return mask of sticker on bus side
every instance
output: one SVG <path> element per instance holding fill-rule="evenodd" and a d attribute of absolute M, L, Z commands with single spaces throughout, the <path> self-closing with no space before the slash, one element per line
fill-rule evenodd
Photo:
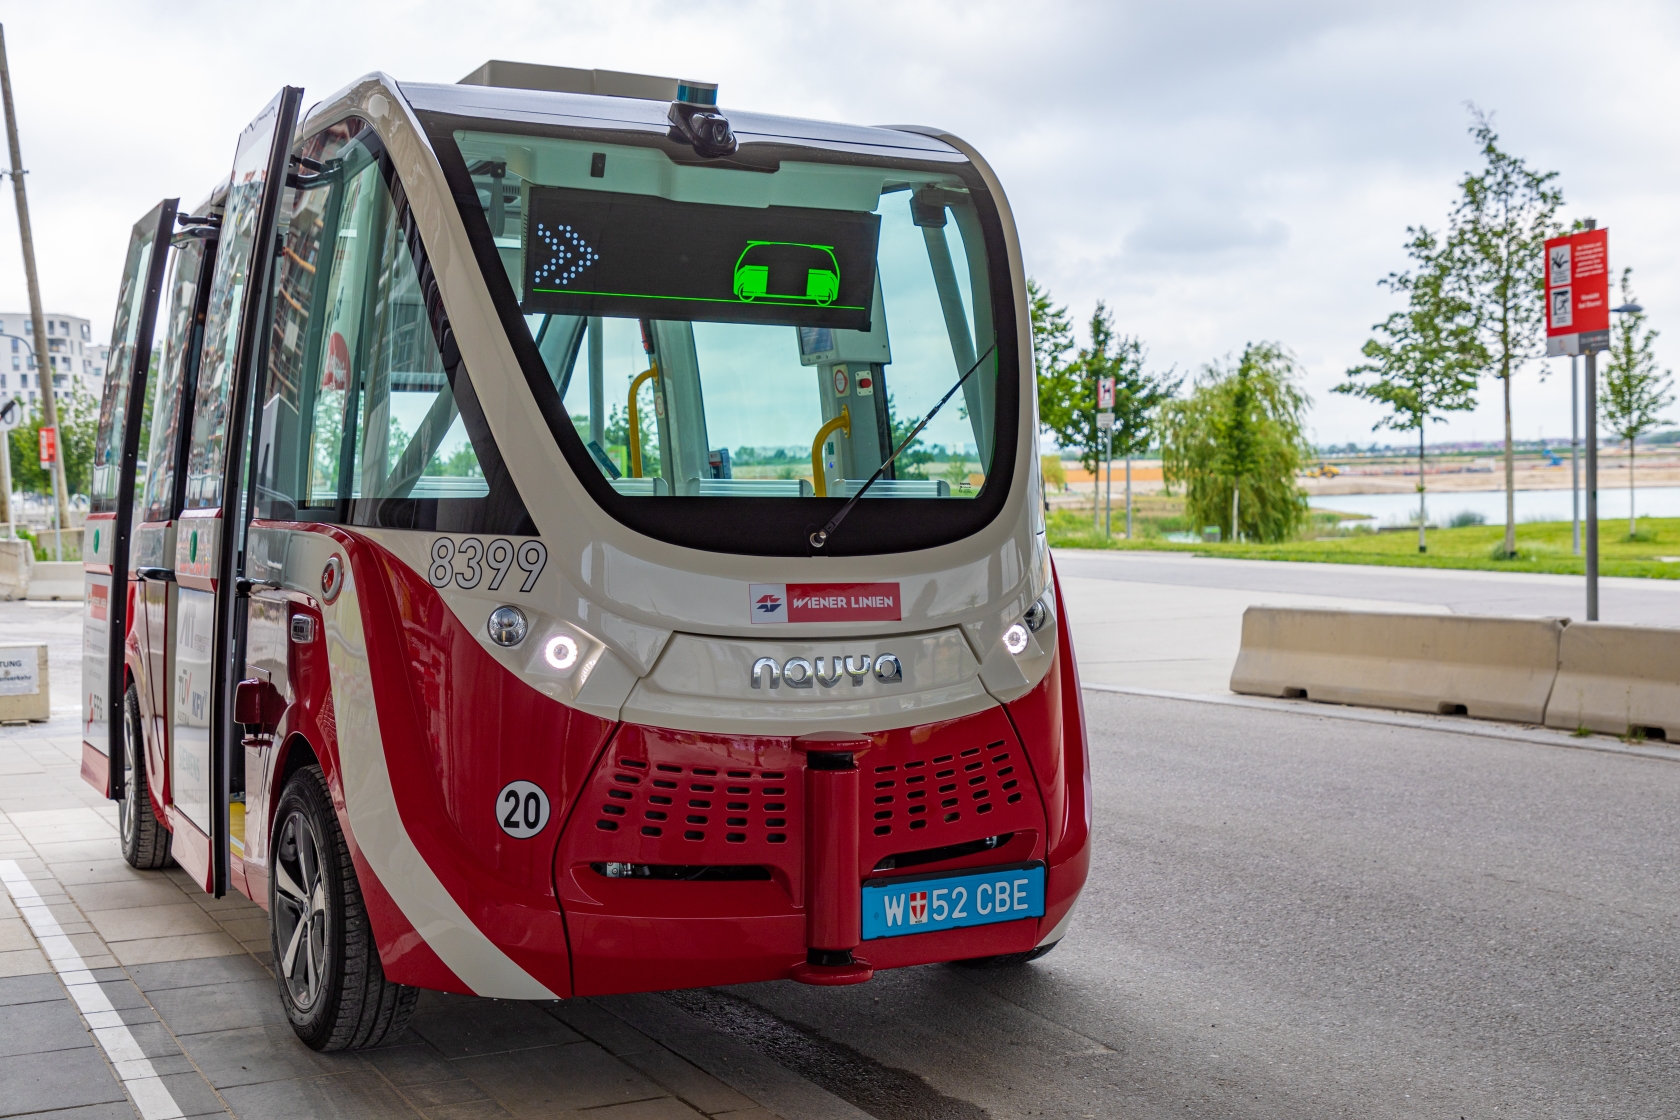
<path fill-rule="evenodd" d="M 990 924 L 1044 915 L 1044 865 L 1040 864 L 913 879 L 867 881 L 862 888 L 862 940 L 866 940 Z"/>

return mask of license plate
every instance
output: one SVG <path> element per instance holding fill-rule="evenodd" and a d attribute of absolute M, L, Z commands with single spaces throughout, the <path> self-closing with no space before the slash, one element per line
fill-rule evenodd
<path fill-rule="evenodd" d="M 1011 921 L 1044 915 L 1044 866 L 1038 864 L 920 877 L 870 881 L 862 886 L 862 940 L 868 940 Z"/>

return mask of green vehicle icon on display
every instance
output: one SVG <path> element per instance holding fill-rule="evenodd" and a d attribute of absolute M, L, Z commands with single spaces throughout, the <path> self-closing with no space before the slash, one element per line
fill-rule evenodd
<path fill-rule="evenodd" d="M 749 241 L 736 262 L 733 277 L 733 293 L 744 302 L 801 303 L 828 306 L 838 297 L 840 281 L 839 267 L 831 246 L 771 241 Z"/>

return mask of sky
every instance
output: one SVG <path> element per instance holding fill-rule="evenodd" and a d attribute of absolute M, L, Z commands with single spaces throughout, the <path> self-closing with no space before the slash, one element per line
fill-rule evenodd
<path fill-rule="evenodd" d="M 1566 220 L 1591 217 L 1610 230 L 1611 268 L 1631 267 L 1666 369 L 1680 340 L 1680 116 L 1662 108 L 1680 103 L 1680 6 L 1638 2 L 1262 3 L 733 3 L 577 2 L 217 4 L 64 1 L 0 5 L 12 72 L 46 309 L 85 316 L 107 335 L 129 227 L 162 196 L 197 200 L 228 173 L 238 132 L 284 83 L 306 87 L 306 106 L 376 69 L 408 81 L 453 82 L 489 58 L 635 71 L 719 82 L 721 105 L 851 122 L 937 124 L 974 143 L 999 173 L 1019 228 L 1027 268 L 1082 325 L 1100 299 L 1113 311 L 1117 330 L 1143 339 L 1153 365 L 1189 375 L 1257 340 L 1277 340 L 1298 356 L 1313 403 L 1309 433 L 1318 444 L 1410 441 L 1373 428 L 1382 410 L 1332 391 L 1394 301 L 1376 282 L 1403 265 L 1407 225 L 1444 223 L 1461 177 L 1476 166 L 1467 102 L 1491 112 L 1504 146 L 1538 168 L 1558 171 Z M 1516 436 L 1567 440 L 1570 422 L 1568 360 L 1525 366 L 1512 384 Z M 1498 440 L 1502 431 L 1500 383 L 1487 380 L 1477 409 L 1430 428 L 1431 441 Z M 0 311 L 27 308 L 15 218 L 8 200 L 0 217 Z"/>

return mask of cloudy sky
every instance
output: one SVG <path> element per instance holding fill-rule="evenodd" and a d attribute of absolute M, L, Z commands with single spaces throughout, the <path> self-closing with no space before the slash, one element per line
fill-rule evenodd
<path fill-rule="evenodd" d="M 1143 337 L 1154 362 L 1189 372 L 1256 339 L 1277 339 L 1300 356 L 1315 403 L 1311 426 L 1319 443 L 1370 441 L 1375 408 L 1330 392 L 1391 303 L 1375 280 L 1402 264 L 1405 226 L 1442 223 L 1461 175 L 1475 163 L 1465 102 L 1491 110 L 1507 148 L 1560 176 L 1568 218 L 1593 217 L 1610 229 L 1612 267 L 1633 266 L 1638 295 L 1663 333 L 1658 355 L 1669 364 L 1680 341 L 1680 114 L 1680 6 L 1638 2 L 1260 3 L 765 3 L 535 2 L 212 4 L 60 1 L 3 8 L 47 308 L 86 316 L 107 332 L 128 226 L 162 196 L 196 199 L 228 171 L 237 132 L 284 83 L 304 85 L 307 105 L 374 69 L 411 81 L 454 81 L 489 57 L 717 80 L 724 105 L 866 123 L 933 123 L 972 140 L 997 167 L 1015 210 L 1030 271 L 1082 320 L 1104 299 L 1122 331 Z M 1568 438 L 1568 364 L 1529 366 L 1514 386 L 1518 436 Z M 1432 429 L 1431 439 L 1498 439 L 1499 383 L 1491 381 L 1477 410 Z M 27 307 L 14 217 L 0 215 L 0 311 Z"/>

